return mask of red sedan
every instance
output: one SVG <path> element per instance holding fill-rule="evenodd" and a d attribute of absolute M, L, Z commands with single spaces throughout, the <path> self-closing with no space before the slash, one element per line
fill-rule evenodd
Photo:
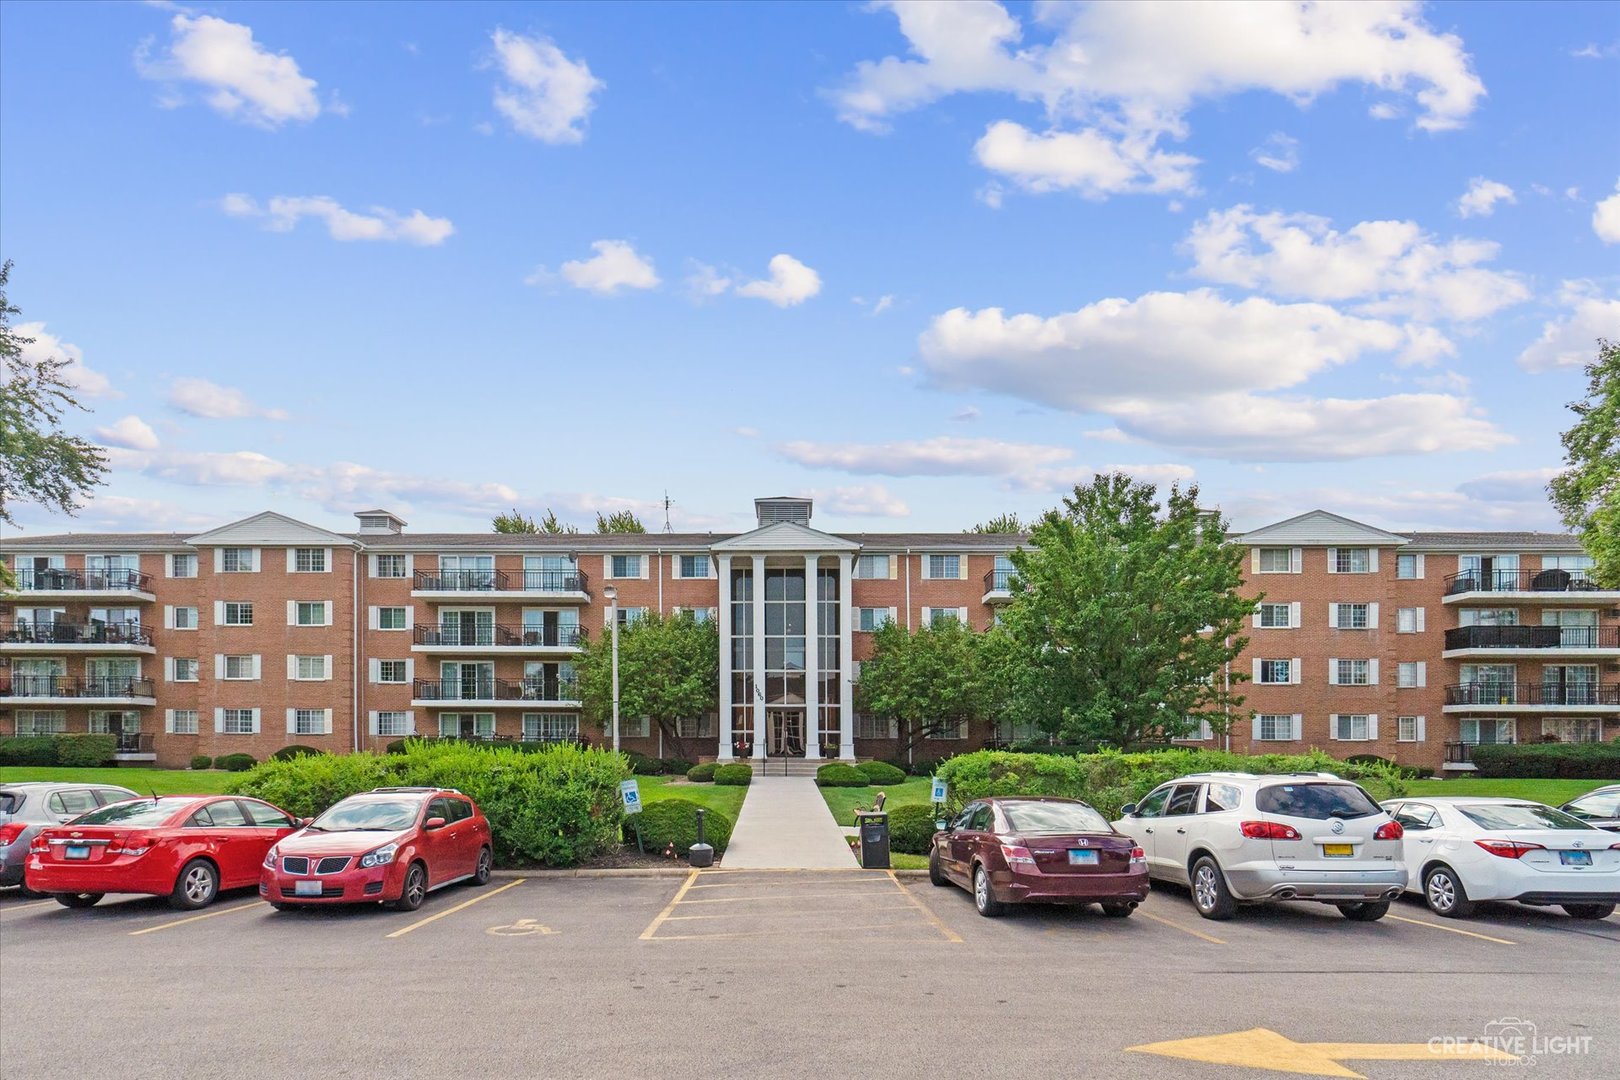
<path fill-rule="evenodd" d="M 990 917 L 1002 914 L 1005 904 L 1029 902 L 1077 904 L 1099 903 L 1107 915 L 1126 918 L 1148 896 L 1149 882 L 1145 852 L 1133 839 L 1114 830 L 1107 820 L 1082 801 L 1054 798 L 987 798 L 967 805 L 947 830 L 935 834 L 929 865 L 930 881 L 937 886 L 955 883 L 971 891 L 979 914 Z"/>
<path fill-rule="evenodd" d="M 378 789 L 341 800 L 295 835 L 278 843 L 264 858 L 260 876 L 260 895 L 278 909 L 301 905 L 367 902 L 385 902 L 398 910 L 416 910 L 429 892 L 463 880 L 482 885 L 490 878 L 492 866 L 491 830 L 487 821 L 469 797 L 449 789 L 395 787 Z"/>
<path fill-rule="evenodd" d="M 69 908 L 94 906 L 106 893 L 139 893 L 168 896 L 171 906 L 181 909 L 201 908 L 213 902 L 221 890 L 254 886 L 267 849 L 299 827 L 294 818 L 272 805 L 255 799 L 225 796 L 170 796 L 119 802 L 82 815 L 68 823 L 42 830 L 32 841 L 24 873 L 27 888 L 50 895 Z"/>

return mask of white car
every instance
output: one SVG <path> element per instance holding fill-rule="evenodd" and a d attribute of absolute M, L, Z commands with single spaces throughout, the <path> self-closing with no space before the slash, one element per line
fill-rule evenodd
<path fill-rule="evenodd" d="M 1348 919 L 1370 922 L 1382 918 L 1406 884 L 1407 872 L 1402 862 L 1401 829 L 1360 786 L 1329 773 L 1259 775 L 1244 773 L 1210 773 L 1185 776 L 1156 788 L 1136 804 L 1126 804 L 1113 828 L 1132 837 L 1146 853 L 1150 878 L 1189 886 L 1196 909 L 1207 919 L 1231 919 L 1238 904 L 1300 899 L 1335 904 Z"/>
<path fill-rule="evenodd" d="M 1404 828 L 1404 860 L 1409 870 L 1408 891 L 1421 893 L 1431 910 L 1445 917 L 1467 917 L 1479 901 L 1510 901 L 1539 906 L 1560 905 L 1571 917 L 1602 920 L 1613 913 L 1620 898 L 1620 844 L 1613 835 L 1549 806 L 1518 799 L 1450 796 L 1387 800 L 1383 805 Z"/>

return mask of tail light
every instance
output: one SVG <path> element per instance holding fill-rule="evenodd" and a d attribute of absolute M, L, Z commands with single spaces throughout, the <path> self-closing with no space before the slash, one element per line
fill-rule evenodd
<path fill-rule="evenodd" d="M 1036 863 L 1028 847 L 1002 844 L 1000 848 L 1006 862 L 1011 866 L 1025 865 L 1033 867 Z"/>
<path fill-rule="evenodd" d="M 21 834 L 27 827 L 26 823 L 16 822 L 0 825 L 0 847 L 8 846 L 16 841 Z"/>
<path fill-rule="evenodd" d="M 1534 850 L 1545 850 L 1544 845 L 1507 840 L 1485 839 L 1475 841 L 1476 845 L 1494 855 L 1504 858 L 1517 859 Z"/>
<path fill-rule="evenodd" d="M 137 856 L 143 855 L 150 849 L 152 842 L 151 836 L 136 834 L 127 836 L 122 840 L 122 847 L 108 847 L 108 854 L 112 855 Z"/>
<path fill-rule="evenodd" d="M 1139 864 L 1145 865 L 1146 861 L 1145 849 L 1139 847 L 1132 847 L 1130 855 L 1130 863 L 1134 865 Z M 1620 848 L 1620 845 L 1615 846 Z"/>
<path fill-rule="evenodd" d="M 1397 822 L 1392 820 L 1378 827 L 1374 834 L 1374 840 L 1401 840 L 1404 835 L 1404 828 Z"/>
<path fill-rule="evenodd" d="M 1240 831 L 1244 837 L 1254 839 L 1293 840 L 1301 839 L 1299 832 L 1289 825 L 1278 822 L 1254 821 L 1241 822 Z"/>

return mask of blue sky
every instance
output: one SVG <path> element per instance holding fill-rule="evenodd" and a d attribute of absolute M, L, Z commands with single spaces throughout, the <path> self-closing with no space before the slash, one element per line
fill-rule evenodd
<path fill-rule="evenodd" d="M 0 15 L 0 239 L 34 349 L 68 355 L 90 413 L 71 423 L 111 449 L 110 482 L 75 520 L 18 508 L 26 529 L 191 529 L 268 507 L 341 529 L 354 511 L 383 505 L 422 529 L 480 529 L 505 506 L 588 524 L 596 509 L 633 508 L 656 526 L 667 489 L 677 530 L 746 527 L 754 495 L 814 493 L 822 528 L 953 531 L 1006 509 L 1034 515 L 1095 468 L 1122 466 L 1158 482 L 1192 479 L 1243 528 L 1320 506 L 1394 529 L 1555 527 L 1541 491 L 1597 335 L 1620 336 L 1620 158 L 1612 124 L 1620 75 L 1620 7 L 1612 4 L 1086 5 L 119 4 L 8 3 Z"/>

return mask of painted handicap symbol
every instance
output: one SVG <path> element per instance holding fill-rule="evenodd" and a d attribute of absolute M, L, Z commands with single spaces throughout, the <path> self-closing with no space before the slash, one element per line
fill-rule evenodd
<path fill-rule="evenodd" d="M 491 927 L 485 932 L 494 936 L 509 936 L 552 935 L 558 932 L 531 919 L 522 918 L 511 924 Z"/>

